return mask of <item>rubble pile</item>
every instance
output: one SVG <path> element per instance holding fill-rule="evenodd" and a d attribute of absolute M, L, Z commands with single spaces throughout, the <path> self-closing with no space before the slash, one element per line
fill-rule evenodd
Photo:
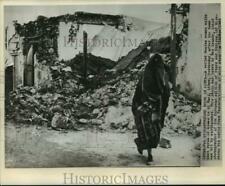
<path fill-rule="evenodd" d="M 16 124 L 23 124 L 46 125 L 55 129 L 59 128 L 66 129 L 73 129 L 77 130 L 85 127 L 91 124 L 95 124 L 97 125 L 101 124 L 101 120 L 97 120 L 96 115 L 101 112 L 93 109 L 96 108 L 88 102 L 88 98 L 79 97 L 75 95 L 67 96 L 57 93 L 45 93 L 43 94 L 37 91 L 33 88 L 27 87 L 21 87 L 14 92 L 11 96 L 11 105 L 6 109 L 10 110 L 8 112 L 7 118 L 15 120 Z"/>
<path fill-rule="evenodd" d="M 58 63 L 51 67 L 52 73 L 52 83 L 46 85 L 39 88 L 29 87 L 20 87 L 11 94 L 10 103 L 7 107 L 7 118 L 16 120 L 16 124 L 25 123 L 37 125 L 46 125 L 55 129 L 69 129 L 80 130 L 89 127 L 95 127 L 101 130 L 114 130 L 122 132 L 129 130 L 135 129 L 133 117 L 131 110 L 132 99 L 138 79 L 143 71 L 148 60 L 144 60 L 128 71 L 117 74 L 110 70 L 105 72 L 104 83 L 100 87 L 88 89 L 79 81 L 80 77 L 72 68 L 65 63 Z M 165 121 L 165 126 L 169 128 L 177 134 L 184 133 L 188 134 L 197 138 L 200 136 L 200 105 L 197 103 L 189 100 L 180 94 L 171 92 L 171 96 L 169 101 L 169 105 L 167 109 Z"/>
<path fill-rule="evenodd" d="M 86 90 L 83 84 L 79 83 L 80 76 L 73 71 L 70 66 L 66 65 L 66 63 L 61 62 L 51 66 L 52 78 L 51 83 L 47 83 L 38 88 L 34 87 L 19 87 L 11 94 L 9 105 L 6 105 L 7 113 L 6 118 L 15 120 L 16 124 L 24 123 L 50 126 L 54 128 L 76 128 L 80 126 L 94 125 L 99 126 L 103 124 L 105 115 L 109 106 L 116 105 L 121 102 L 124 105 L 131 106 L 131 102 L 132 94 L 136 84 L 135 81 L 131 81 L 133 74 L 137 74 L 138 70 L 133 73 L 125 73 L 109 82 L 105 85 L 97 89 L 92 89 Z M 112 80 L 110 77 L 108 80 Z"/>
<path fill-rule="evenodd" d="M 109 59 L 103 58 L 99 56 L 95 56 L 90 53 L 87 56 L 87 68 L 88 74 L 95 74 L 104 72 L 106 69 L 110 69 L 114 67 L 116 63 L 113 61 Z M 82 73 L 83 71 L 83 53 L 79 53 L 76 57 L 68 61 L 68 65 L 71 66 L 72 69 Z"/>
<path fill-rule="evenodd" d="M 138 79 L 138 78 L 142 72 L 147 61 L 143 61 L 140 63 L 133 69 L 129 73 L 125 73 L 110 81 L 114 83 L 109 83 L 104 86 L 94 90 L 82 94 L 83 101 L 93 108 L 92 112 L 96 114 L 97 119 L 101 120 L 102 125 L 100 127 L 104 129 L 113 129 L 118 130 L 122 132 L 126 130 L 130 130 L 135 128 L 134 123 L 133 116 L 131 110 L 132 100 Z M 171 96 L 169 101 L 169 105 L 167 109 L 165 121 L 165 126 L 170 128 L 175 133 L 179 134 L 184 133 L 193 136 L 195 139 L 201 135 L 201 131 L 200 122 L 201 114 L 200 110 L 201 108 L 200 104 L 186 98 L 182 95 L 178 93 L 176 94 L 171 90 Z"/>
<path fill-rule="evenodd" d="M 183 95 L 179 94 L 175 94 L 174 92 L 171 92 L 170 100 L 169 101 L 169 105 L 167 109 L 165 120 L 165 125 L 169 127 L 170 129 L 179 134 L 181 133 L 185 133 L 194 137 L 195 138 L 199 137 L 201 134 L 201 105 L 193 101 L 186 99 Z"/>
<path fill-rule="evenodd" d="M 65 62 L 61 61 L 62 62 L 57 61 L 51 68 L 52 81 L 44 83 L 39 87 L 31 87 L 23 86 L 19 87 L 11 93 L 9 102 L 6 106 L 6 119 L 14 119 L 16 124 L 23 124 L 21 123 L 52 126 L 54 128 L 76 128 L 76 121 L 79 116 L 90 110 L 82 108 L 85 107 L 79 101 L 77 96 L 86 90 L 79 80 L 80 76 L 75 73 Z M 80 110 L 76 109 L 80 107 Z"/>
<path fill-rule="evenodd" d="M 51 71 L 52 80 L 50 84 L 46 82 L 46 84 L 44 84 L 39 88 L 39 92 L 44 93 L 57 93 L 61 94 L 65 96 L 73 95 L 75 96 L 79 94 L 80 92 L 84 91 L 84 87 L 80 82 L 81 77 L 77 72 L 73 71 L 71 67 L 66 64 L 66 62 L 62 61 L 57 61 L 54 65 L 50 67 Z"/>
<path fill-rule="evenodd" d="M 133 74 L 131 74 L 125 73 L 120 76 L 114 79 L 113 83 L 111 82 L 97 89 L 88 91 L 80 96 L 80 99 L 83 99 L 82 102 L 89 105 L 90 108 L 92 108 L 92 113 L 96 115 L 96 119 L 98 119 L 98 121 L 100 129 L 121 129 L 127 127 L 128 127 L 129 123 L 128 120 L 132 122 L 133 118 L 132 116 L 131 118 L 131 111 L 132 99 L 136 84 L 137 81 L 131 81 Z M 118 118 L 118 122 L 114 122 L 113 119 L 107 119 L 107 116 L 111 117 L 113 114 L 114 110 L 120 111 L 119 112 L 117 116 L 114 116 Z M 126 112 L 122 113 L 124 109 Z M 125 113 L 129 114 L 125 116 Z M 129 128 L 130 129 L 133 127 Z"/>

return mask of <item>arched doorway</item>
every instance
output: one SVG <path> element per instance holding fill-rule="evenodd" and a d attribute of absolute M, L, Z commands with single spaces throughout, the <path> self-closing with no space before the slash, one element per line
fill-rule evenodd
<path fill-rule="evenodd" d="M 32 44 L 28 51 L 26 58 L 26 61 L 24 67 L 24 86 L 33 86 L 34 84 L 34 48 Z"/>
<path fill-rule="evenodd" d="M 5 73 L 5 100 L 6 104 L 9 103 L 9 96 L 11 91 L 13 91 L 13 66 L 8 66 L 7 68 L 6 66 Z"/>

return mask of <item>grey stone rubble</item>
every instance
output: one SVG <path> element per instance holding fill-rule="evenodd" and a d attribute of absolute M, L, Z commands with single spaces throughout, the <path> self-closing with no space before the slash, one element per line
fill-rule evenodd
<path fill-rule="evenodd" d="M 123 133 L 127 130 L 131 130 L 135 132 L 135 128 L 131 109 L 132 99 L 138 78 L 142 71 L 147 61 L 145 59 L 136 65 L 136 67 L 115 77 L 108 81 L 102 86 L 98 88 L 83 91 L 84 87 L 72 76 L 63 79 L 59 77 L 60 78 L 53 80 L 51 84 L 46 87 L 37 88 L 31 87 L 20 87 L 11 94 L 11 100 L 9 105 L 7 105 L 8 112 L 7 119 L 13 119 L 17 125 L 25 124 L 40 125 L 45 125 L 54 129 L 64 129 L 83 130 L 89 127 L 94 127 L 100 130 L 115 130 Z M 169 102 L 169 106 L 166 113 L 165 123 L 165 127 L 170 129 L 171 132 L 175 134 L 185 133 L 191 135 L 195 138 L 199 137 L 201 132 L 200 127 L 200 104 L 187 99 L 183 95 L 172 92 Z M 54 67 L 57 68 L 64 68 L 66 73 L 70 73 L 71 69 L 65 66 L 61 67 Z"/>

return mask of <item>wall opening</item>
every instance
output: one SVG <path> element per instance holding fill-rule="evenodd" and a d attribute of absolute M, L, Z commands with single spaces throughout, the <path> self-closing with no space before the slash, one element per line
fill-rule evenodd
<path fill-rule="evenodd" d="M 13 91 L 13 66 L 8 66 L 5 70 L 5 99 L 6 103 L 9 102 L 9 96 L 11 91 Z"/>
<path fill-rule="evenodd" d="M 34 48 L 32 44 L 31 46 L 26 57 L 26 60 L 24 68 L 24 86 L 34 86 Z"/>

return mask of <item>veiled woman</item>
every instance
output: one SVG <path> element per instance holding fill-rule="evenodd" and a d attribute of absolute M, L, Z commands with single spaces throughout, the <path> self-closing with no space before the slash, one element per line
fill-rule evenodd
<path fill-rule="evenodd" d="M 164 125 L 164 120 L 166 109 L 168 105 L 169 95 L 170 97 L 170 91 L 168 81 L 168 74 L 166 70 L 165 65 L 162 58 L 160 54 L 154 54 L 149 60 L 141 77 L 137 85 L 133 99 L 132 108 L 133 116 L 134 114 L 136 129 L 137 127 L 138 136 L 135 140 L 139 154 L 143 154 L 143 150 L 148 150 L 148 155 L 147 164 L 153 161 L 152 148 L 156 148 L 160 140 L 160 134 L 161 130 Z"/>

